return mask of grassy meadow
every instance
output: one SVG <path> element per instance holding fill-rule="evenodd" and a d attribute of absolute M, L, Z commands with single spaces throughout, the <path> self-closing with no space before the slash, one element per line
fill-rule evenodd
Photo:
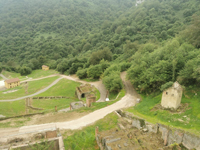
<path fill-rule="evenodd" d="M 70 98 L 72 99 L 67 99 L 63 98 L 65 99 L 46 99 L 48 100 L 34 99 L 32 102 L 32 106 L 39 108 L 43 108 L 44 110 L 42 111 L 49 110 L 54 110 L 55 108 L 56 105 L 58 110 L 60 110 L 61 109 L 70 107 L 70 103 L 76 101 L 78 101 L 78 99 L 72 98 L 74 99 Z"/>
<path fill-rule="evenodd" d="M 58 83 L 49 89 L 45 92 L 38 95 L 39 96 L 61 96 L 74 97 L 75 93 L 76 87 L 80 85 L 80 83 L 65 79 L 61 79 Z"/>
<path fill-rule="evenodd" d="M 169 126 L 178 128 L 183 129 L 192 133 L 194 133 L 198 135 L 200 134 L 200 108 L 199 110 L 200 102 L 200 89 L 198 88 L 191 88 L 185 90 L 182 98 L 182 102 L 181 103 L 186 106 L 188 106 L 184 109 L 179 108 L 178 107 L 177 112 L 169 111 L 170 110 L 155 109 L 155 106 L 160 104 L 161 100 L 162 94 L 160 94 L 154 97 L 150 96 L 143 96 L 142 102 L 138 104 L 134 107 L 127 109 L 130 112 L 145 119 L 150 122 L 155 123 L 161 123 Z"/>
<path fill-rule="evenodd" d="M 28 82 L 28 94 L 25 94 L 25 86 L 23 84 L 17 87 L 11 89 L 3 90 L 5 91 L 0 91 L 0 100 L 9 99 L 11 99 L 23 96 L 32 94 L 46 87 L 52 83 L 54 81 L 60 77 L 56 76 L 54 77 L 52 77 L 39 80 Z M 3 94 L 3 92 L 9 91 L 12 90 L 18 90 L 18 91 L 11 93 Z"/>
<path fill-rule="evenodd" d="M 0 114 L 5 116 L 8 117 L 19 115 L 24 115 L 25 113 L 25 100 L 18 100 L 20 101 L 8 102 L 1 102 L 0 105 Z"/>

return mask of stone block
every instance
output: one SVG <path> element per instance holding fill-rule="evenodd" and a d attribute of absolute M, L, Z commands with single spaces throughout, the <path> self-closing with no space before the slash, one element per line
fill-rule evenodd
<path fill-rule="evenodd" d="M 181 144 L 183 140 L 184 132 L 183 131 L 174 129 L 175 130 L 171 130 L 169 131 L 168 140 L 168 145 L 175 144 L 173 143 Z"/>
<path fill-rule="evenodd" d="M 145 121 L 141 119 L 135 118 L 133 118 L 132 125 L 134 127 L 138 128 L 139 130 L 145 126 Z"/>
<path fill-rule="evenodd" d="M 195 147 L 196 150 L 200 150 L 200 137 L 198 137 L 189 133 L 185 133 L 183 137 L 183 142 L 182 143 L 186 148 L 190 149 L 194 149 Z"/>
<path fill-rule="evenodd" d="M 162 138 L 164 141 L 164 142 L 165 147 L 168 143 L 168 139 L 169 131 L 168 127 L 167 127 L 163 125 L 159 124 L 159 130 L 162 134 Z"/>
<path fill-rule="evenodd" d="M 157 133 L 158 131 L 158 124 L 152 124 L 148 122 L 145 121 L 146 127 L 147 128 L 149 132 Z"/>

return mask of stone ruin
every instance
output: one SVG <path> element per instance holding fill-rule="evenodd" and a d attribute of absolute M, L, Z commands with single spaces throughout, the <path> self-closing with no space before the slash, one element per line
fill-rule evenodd
<path fill-rule="evenodd" d="M 179 129 L 174 128 L 161 124 L 154 124 L 150 123 L 143 119 L 133 115 L 132 113 L 126 112 L 121 111 L 123 110 L 119 110 L 115 112 L 118 114 L 119 118 L 118 123 L 118 127 L 112 129 L 107 131 L 99 132 L 99 128 L 97 126 L 95 130 L 95 135 L 97 143 L 100 149 L 101 150 L 117 150 L 124 149 L 122 150 L 143 149 L 160 149 L 164 150 L 181 149 L 189 150 L 193 149 L 200 150 L 200 136 L 195 135 L 184 131 Z"/>
<path fill-rule="evenodd" d="M 94 102 L 96 102 L 96 96 L 93 94 L 89 94 L 91 95 L 87 95 L 86 100 L 86 105 L 87 107 L 91 107 L 91 104 Z"/>
<path fill-rule="evenodd" d="M 88 97 L 86 96 L 90 94 L 90 93 L 95 91 L 94 87 L 92 85 L 88 84 L 83 84 L 78 87 L 76 87 L 75 95 L 77 96 L 80 101 L 81 99 L 82 98 Z"/>
<path fill-rule="evenodd" d="M 96 95 L 94 86 L 89 84 L 83 84 L 78 87 L 76 89 L 75 95 L 77 96 L 79 100 L 82 100 L 82 98 L 86 98 L 86 105 L 87 107 L 91 107 L 91 104 L 94 102 L 96 102 Z"/>
<path fill-rule="evenodd" d="M 180 106 L 181 102 L 182 94 L 183 90 L 181 86 L 178 82 L 176 82 L 172 85 L 173 86 L 163 91 L 161 103 L 161 106 L 165 108 L 169 108 L 176 109 Z"/>
<path fill-rule="evenodd" d="M 41 131 L 43 130 L 34 133 L 30 132 L 31 133 L 23 133 L 12 135 L 10 135 L 6 137 L 0 138 L 0 149 L 7 150 L 28 150 L 37 149 L 38 145 L 42 146 L 48 146 L 48 150 L 65 150 L 62 136 L 61 135 L 58 130 L 59 129 L 54 128 L 54 129 L 45 130 Z"/>
<path fill-rule="evenodd" d="M 70 103 L 70 110 L 78 109 L 82 107 L 85 107 L 84 103 L 81 101 L 77 101 L 79 102 L 74 102 Z"/>

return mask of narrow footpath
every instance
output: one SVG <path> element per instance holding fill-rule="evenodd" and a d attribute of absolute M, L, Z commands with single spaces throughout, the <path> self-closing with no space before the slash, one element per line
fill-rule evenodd
<path fill-rule="evenodd" d="M 7 78 L 2 74 L 0 74 L 0 75 L 4 80 L 8 80 L 8 78 Z"/>
<path fill-rule="evenodd" d="M 21 100 L 26 98 L 35 96 L 42 93 L 46 91 L 50 88 L 56 84 L 62 79 L 64 78 L 62 77 L 55 80 L 55 81 L 48 86 L 41 90 L 33 94 L 21 97 L 13 99 L 7 100 L 0 100 L 0 102 L 9 102 Z"/>

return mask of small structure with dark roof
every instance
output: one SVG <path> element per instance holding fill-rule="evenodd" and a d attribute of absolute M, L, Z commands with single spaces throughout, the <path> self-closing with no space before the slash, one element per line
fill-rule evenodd
<path fill-rule="evenodd" d="M 49 67 L 45 65 L 42 65 L 42 70 L 46 70 L 44 71 L 49 70 Z"/>
<path fill-rule="evenodd" d="M 5 87 L 8 89 L 13 88 L 20 85 L 20 80 L 18 78 L 14 78 L 14 79 L 5 80 L 4 83 L 5 81 Z"/>

